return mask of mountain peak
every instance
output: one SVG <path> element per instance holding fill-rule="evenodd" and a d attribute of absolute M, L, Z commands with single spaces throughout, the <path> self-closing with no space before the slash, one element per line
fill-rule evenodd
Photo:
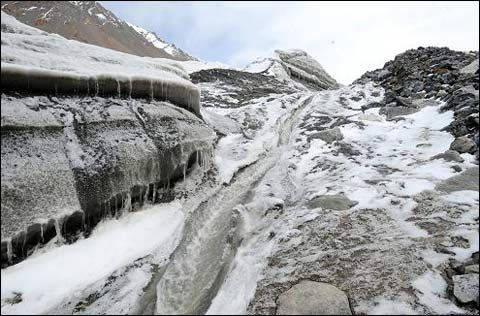
<path fill-rule="evenodd" d="M 154 33 L 147 31 L 124 21 L 95 1 L 1 1 L 1 7 L 4 12 L 16 18 L 21 22 L 50 33 L 55 33 L 67 38 L 139 56 L 167 58 L 177 60 L 195 60 L 195 58 L 173 45 L 164 41 Z"/>

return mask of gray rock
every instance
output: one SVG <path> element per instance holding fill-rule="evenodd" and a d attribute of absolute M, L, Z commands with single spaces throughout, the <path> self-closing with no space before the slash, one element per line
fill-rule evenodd
<path fill-rule="evenodd" d="M 312 135 L 311 134 L 311 138 L 317 138 L 322 140 L 328 143 L 332 143 L 332 142 L 341 140 L 343 139 L 343 135 L 338 127 L 334 127 L 336 128 L 321 131 Z"/>
<path fill-rule="evenodd" d="M 473 265 L 469 265 L 465 267 L 465 273 L 477 273 L 478 275 L 479 271 L 479 264 L 471 264 Z"/>
<path fill-rule="evenodd" d="M 461 73 L 470 73 L 472 74 L 479 70 L 479 59 L 476 59 L 471 63 L 460 70 Z"/>
<path fill-rule="evenodd" d="M 435 189 L 441 191 L 447 192 L 448 193 L 456 191 L 467 190 L 479 191 L 479 167 L 477 166 L 468 169 L 461 173 L 445 180 L 436 185 Z"/>
<path fill-rule="evenodd" d="M 397 104 L 398 106 L 409 107 L 415 107 L 410 99 L 402 97 L 398 97 L 396 98 Z"/>
<path fill-rule="evenodd" d="M 439 154 L 436 155 L 431 158 L 432 160 L 439 159 L 443 159 L 447 161 L 463 162 L 464 160 L 457 151 L 452 150 L 448 150 L 443 153 Z"/>
<path fill-rule="evenodd" d="M 356 201 L 352 201 L 342 194 L 337 195 L 322 195 L 314 198 L 308 202 L 308 206 L 310 209 L 319 208 L 337 210 L 345 210 L 351 208 L 359 203 Z"/>
<path fill-rule="evenodd" d="M 460 153 L 469 153 L 475 150 L 476 145 L 474 141 L 465 136 L 463 136 L 455 139 L 450 146 L 450 149 L 458 151 Z"/>
<path fill-rule="evenodd" d="M 361 106 L 361 109 L 363 113 L 366 110 L 373 108 L 378 108 L 383 106 L 385 104 L 383 104 L 379 102 L 371 102 L 366 105 Z"/>
<path fill-rule="evenodd" d="M 458 165 L 454 165 L 450 167 L 456 172 L 461 172 L 462 170 L 462 168 Z"/>
<path fill-rule="evenodd" d="M 419 110 L 413 107 L 397 106 L 389 106 L 382 108 L 379 112 L 380 114 L 385 115 L 387 120 L 392 120 L 394 117 L 412 114 L 418 111 Z"/>
<path fill-rule="evenodd" d="M 358 116 L 358 117 L 360 120 L 369 121 L 374 121 L 381 122 L 383 118 L 378 115 L 373 113 L 363 113 Z"/>
<path fill-rule="evenodd" d="M 345 293 L 337 288 L 329 284 L 320 282 L 316 282 L 308 280 L 304 280 L 294 286 L 279 296 L 277 312 L 278 315 L 351 315 L 348 299 Z"/>
<path fill-rule="evenodd" d="M 479 303 L 479 275 L 474 273 L 470 273 L 462 275 L 456 275 L 452 277 L 454 287 L 453 291 L 455 296 L 460 302 L 465 304 L 475 302 Z"/>
<path fill-rule="evenodd" d="M 439 90 L 436 95 L 438 98 L 443 97 L 449 94 L 444 90 Z"/>
<path fill-rule="evenodd" d="M 378 80 L 382 80 L 386 78 L 392 74 L 386 69 L 383 69 L 378 73 L 377 78 Z"/>

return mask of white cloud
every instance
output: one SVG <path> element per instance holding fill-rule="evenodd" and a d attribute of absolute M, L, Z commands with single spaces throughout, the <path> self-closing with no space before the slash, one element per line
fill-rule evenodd
<path fill-rule="evenodd" d="M 134 3 L 124 4 L 104 3 L 121 17 L 154 31 L 161 35 L 168 34 L 167 38 L 193 54 L 203 59 L 217 60 L 240 66 L 244 65 L 255 58 L 267 55 L 277 48 L 299 48 L 305 50 L 319 61 L 330 74 L 342 83 L 348 83 L 357 78 L 366 71 L 381 67 L 387 61 L 407 49 L 422 46 L 446 46 L 458 50 L 479 50 L 479 3 L 472 2 L 180 2 L 140 4 Z"/>

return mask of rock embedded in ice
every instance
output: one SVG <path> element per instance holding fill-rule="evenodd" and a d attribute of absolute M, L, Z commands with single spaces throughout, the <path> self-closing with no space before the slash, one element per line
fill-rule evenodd
<path fill-rule="evenodd" d="M 329 209 L 336 210 L 346 210 L 358 204 L 358 201 L 352 201 L 342 194 L 336 195 L 322 195 L 314 198 L 308 202 L 308 207 L 312 209 L 317 208 Z"/>
<path fill-rule="evenodd" d="M 455 139 L 450 146 L 450 149 L 458 151 L 460 153 L 469 153 L 475 150 L 476 146 L 475 142 L 465 136 L 463 136 Z"/>
<path fill-rule="evenodd" d="M 475 191 L 479 191 L 479 167 L 476 166 L 468 169 L 461 173 L 445 180 L 436 185 L 435 189 L 441 191 L 449 193 L 456 191 L 469 190 Z"/>
<path fill-rule="evenodd" d="M 304 280 L 294 286 L 280 295 L 278 300 L 277 315 L 350 315 L 352 314 L 347 296 L 344 292 L 334 286 L 326 283 Z"/>
<path fill-rule="evenodd" d="M 333 143 L 334 141 L 338 141 L 343 139 L 344 137 L 340 129 L 341 128 L 336 127 L 335 128 L 322 131 L 316 133 L 311 135 L 310 136 L 311 139 L 320 139 L 328 143 Z"/>
<path fill-rule="evenodd" d="M 457 151 L 453 150 L 448 150 L 443 153 L 439 154 L 436 155 L 431 158 L 432 160 L 439 159 L 443 159 L 446 161 L 451 162 L 449 161 L 459 162 L 463 162 L 464 160 L 464 159 Z"/>
<path fill-rule="evenodd" d="M 454 287 L 453 291 L 455 296 L 460 302 L 465 304 L 474 302 L 479 303 L 479 275 L 475 273 L 467 273 L 469 274 L 458 275 L 452 276 Z"/>

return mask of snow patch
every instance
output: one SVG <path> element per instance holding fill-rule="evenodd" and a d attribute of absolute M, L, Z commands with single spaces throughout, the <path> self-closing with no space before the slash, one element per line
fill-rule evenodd
<path fill-rule="evenodd" d="M 126 215 L 118 220 L 108 220 L 98 225 L 90 237 L 69 245 L 64 245 L 42 254 L 35 255 L 24 261 L 1 271 L 1 284 L 2 314 L 39 314 L 46 313 L 63 299 L 99 280 L 106 277 L 119 268 L 141 257 L 151 253 L 155 253 L 167 258 L 173 250 L 179 238 L 183 225 L 184 215 L 179 201 L 163 205 L 147 206 L 144 210 Z M 5 300 L 12 297 L 15 293 L 22 293 L 22 302 L 13 305 L 7 304 Z"/>

